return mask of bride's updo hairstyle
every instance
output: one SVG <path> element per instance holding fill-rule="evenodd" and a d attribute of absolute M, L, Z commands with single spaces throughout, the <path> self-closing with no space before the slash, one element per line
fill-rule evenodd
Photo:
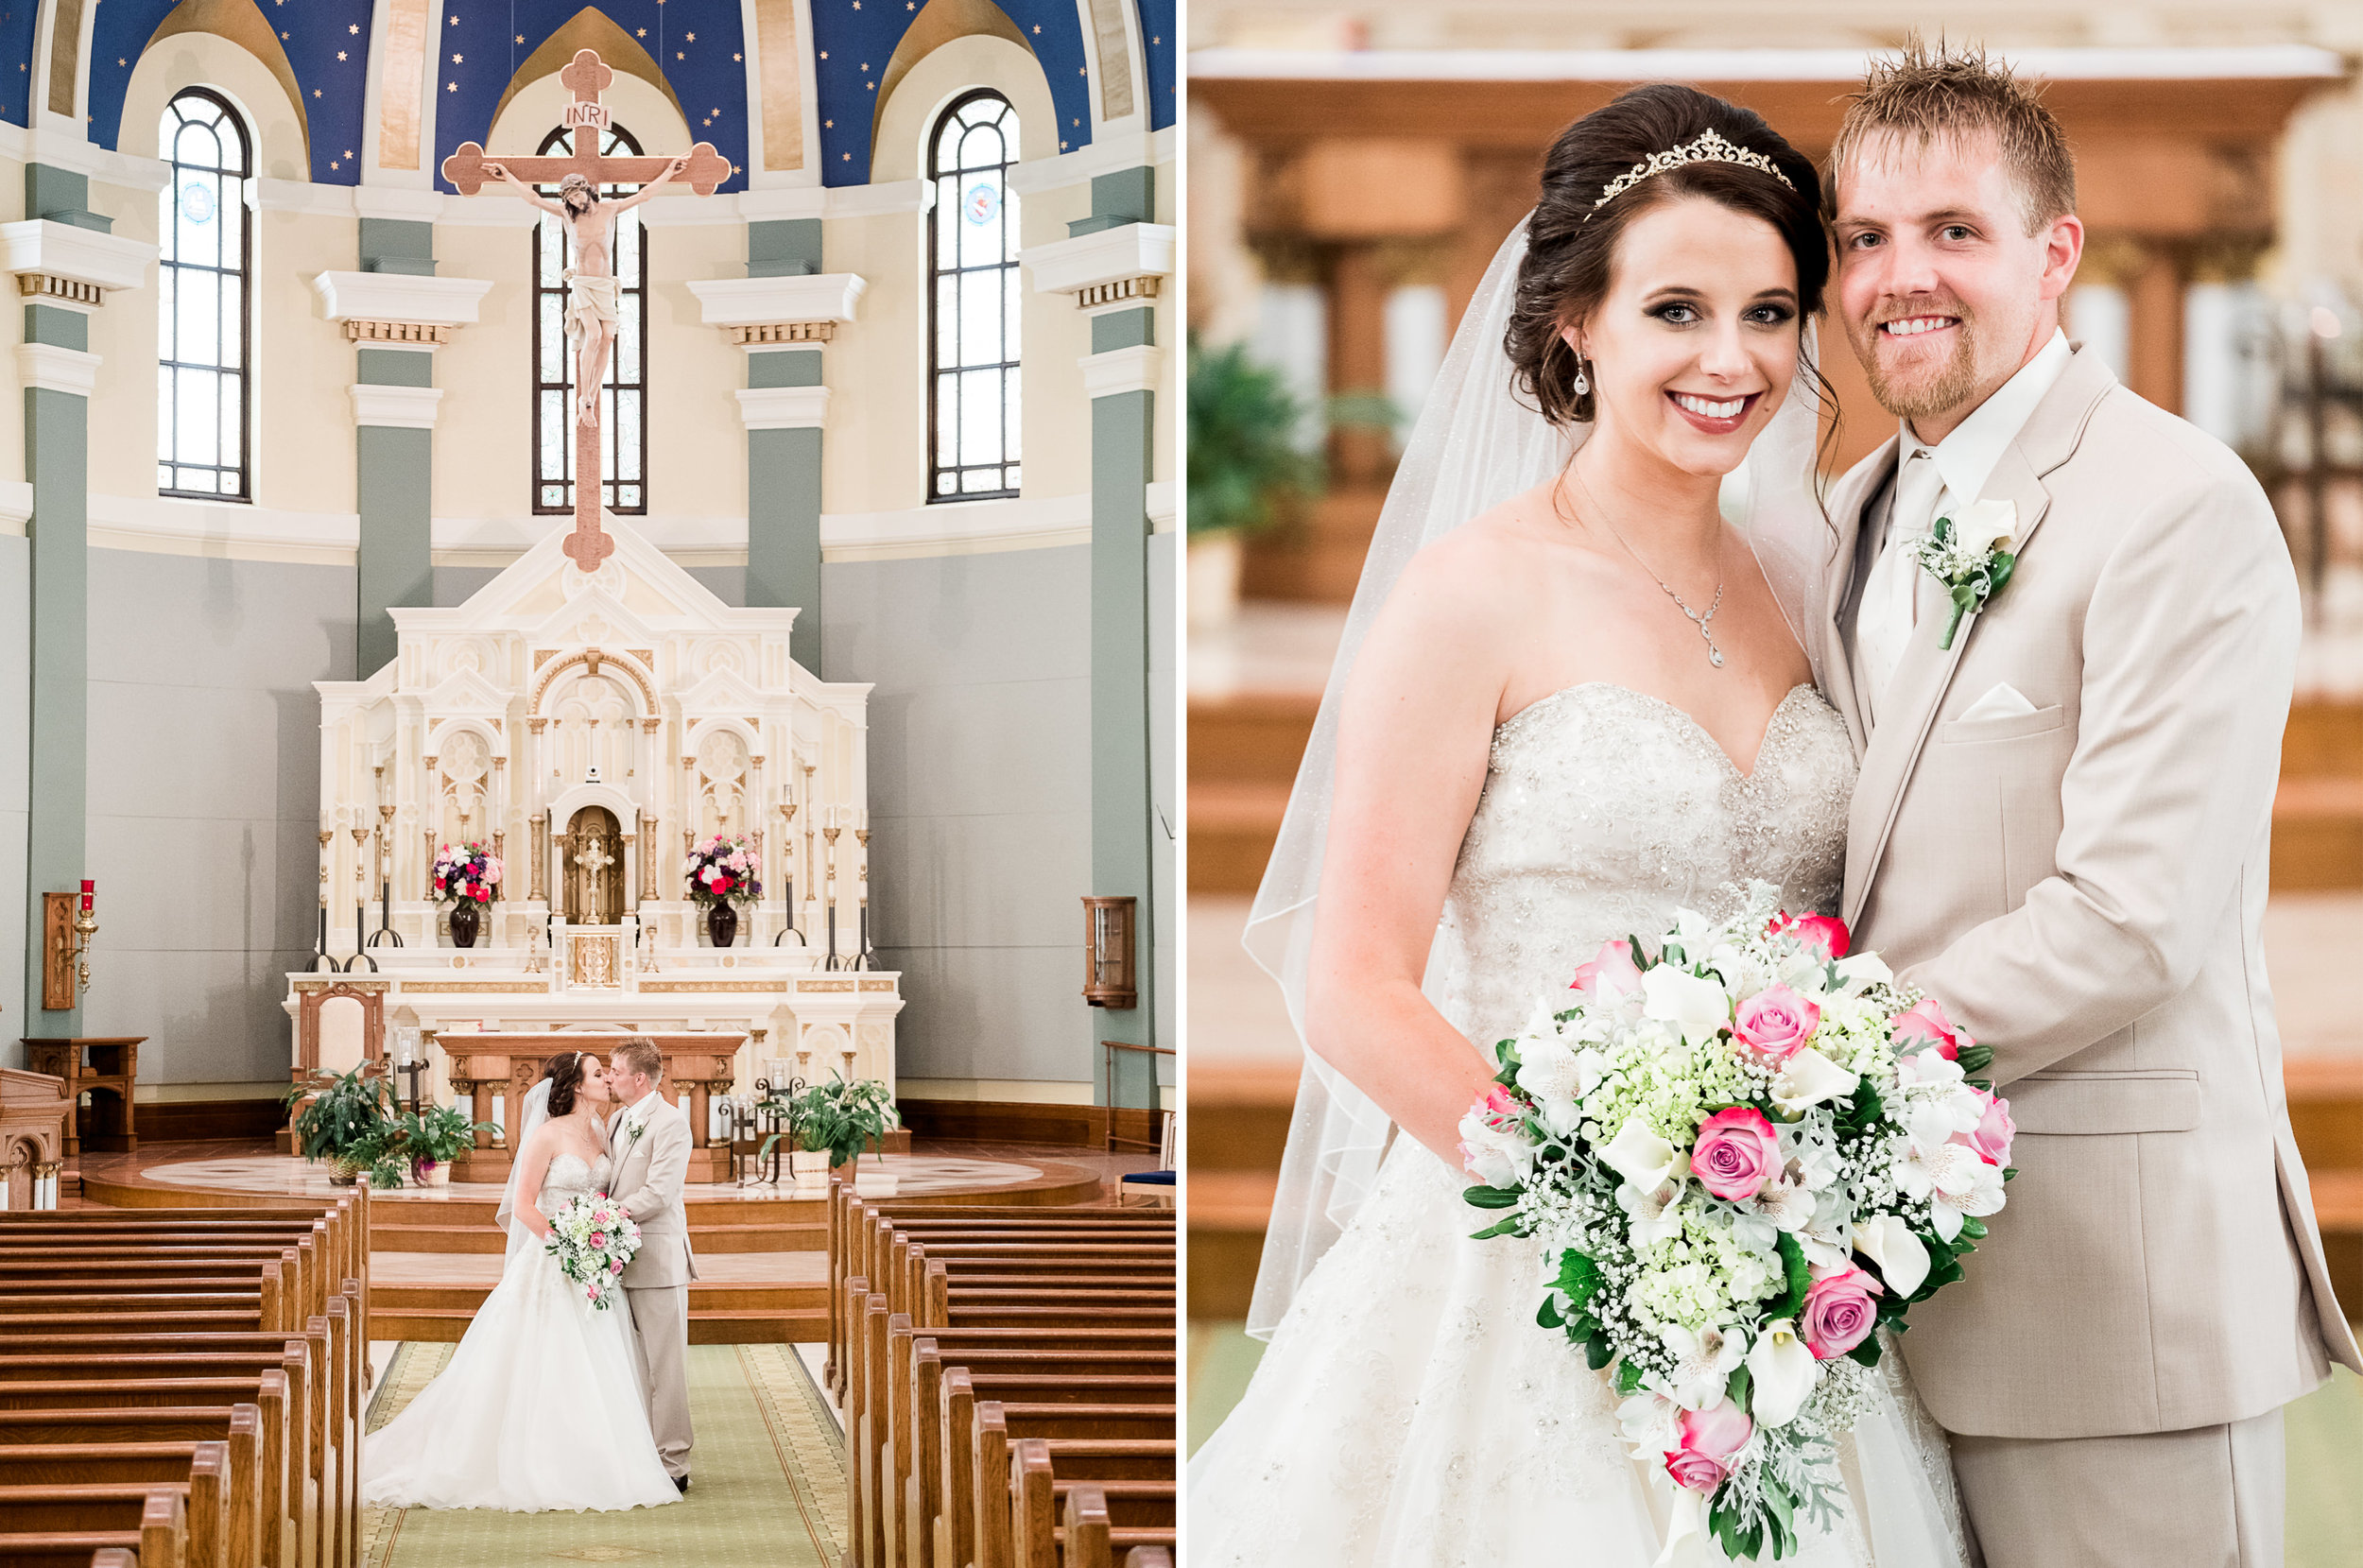
<path fill-rule="evenodd" d="M 576 1108 L 577 1096 L 583 1081 L 587 1064 L 592 1059 L 580 1052 L 572 1052 L 553 1059 L 545 1066 L 543 1077 L 549 1082 L 548 1113 L 553 1120 L 567 1115 Z"/>
<path fill-rule="evenodd" d="M 1679 198 L 1702 198 L 1768 223 L 1781 234 L 1795 261 L 1801 311 L 1808 318 L 1820 310 L 1831 262 L 1818 207 L 1820 184 L 1814 166 L 1753 112 L 1689 87 L 1660 82 L 1634 88 L 1562 130 L 1546 157 L 1504 344 L 1517 385 L 1555 425 L 1594 420 L 1595 395 L 1575 391 L 1578 362 L 1561 332 L 1594 310 L 1611 289 L 1617 245 L 1626 227 L 1642 215 Z M 1733 161 L 1699 161 L 1640 178 L 1602 203 L 1602 193 L 1653 158 L 1691 144 L 1708 133 L 1770 161 L 1789 181 Z"/>

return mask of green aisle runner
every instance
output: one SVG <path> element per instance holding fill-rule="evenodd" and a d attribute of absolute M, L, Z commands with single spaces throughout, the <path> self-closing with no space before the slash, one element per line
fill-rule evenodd
<path fill-rule="evenodd" d="M 691 1346 L 688 1364 L 695 1437 L 693 1490 L 681 1505 L 622 1512 L 512 1514 L 490 1511 L 368 1508 L 363 1525 L 365 1568 L 501 1568 L 535 1562 L 626 1562 L 703 1568 L 837 1568 L 846 1511 L 843 1444 L 825 1402 L 787 1346 Z M 371 1431 L 397 1413 L 440 1370 L 454 1346 L 405 1341 L 388 1369 L 369 1421 Z"/>

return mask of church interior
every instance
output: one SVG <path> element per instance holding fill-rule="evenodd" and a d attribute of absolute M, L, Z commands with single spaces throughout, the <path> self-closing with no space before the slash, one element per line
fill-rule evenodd
<path fill-rule="evenodd" d="M 2267 950 L 2285 1053 L 2285 1089 L 2341 1299 L 2363 1310 L 2363 1038 L 2343 997 L 2363 917 L 2363 172 L 2355 161 L 2363 11 L 2131 5 L 1979 8 L 1975 17 L 1845 0 L 1746 11 L 1710 3 L 1603 4 L 1561 10 L 1205 1 L 1189 14 L 1188 317 L 1202 365 L 1224 363 L 1226 391 L 1272 419 L 1274 388 L 1319 482 L 1277 489 L 1268 515 L 1191 531 L 1188 564 L 1188 984 L 1191 1005 L 1188 1174 L 1189 1446 L 1203 1441 L 1243 1393 L 1262 1348 L 1243 1332 L 1302 1057 L 1278 989 L 1239 946 L 1403 439 L 1486 264 L 1529 206 L 1543 152 L 1561 128 L 1637 81 L 1684 79 L 1757 109 L 1811 158 L 1825 154 L 1866 51 L 1895 47 L 1914 23 L 1976 38 L 2041 76 L 2074 148 L 2088 246 L 2065 311 L 2070 336 L 2099 347 L 2122 381 L 2240 451 L 2272 497 L 2305 593 L 2307 628 L 2275 809 Z M 2363 1445 L 2363 1384 L 2345 1373 L 2289 1412 L 2288 1561 L 2322 1567 L 2363 1559 L 2351 1465 Z M 1852 356 L 1824 327 L 1822 366 L 1838 395 L 1837 473 L 1892 432 Z M 1284 472 L 1261 447 L 1218 458 L 1193 441 L 1193 488 L 1227 461 Z M 1193 370 L 1192 412 L 1216 398 Z"/>
<path fill-rule="evenodd" d="M 21 291 L 12 397 L 0 398 L 0 1561 L 29 1563 L 458 1565 L 561 1558 L 708 1564 L 1169 1563 L 1175 1542 L 1180 877 L 1179 168 L 1175 0 L 0 0 L 0 259 Z M 688 1129 L 688 1383 L 699 1444 L 685 1508 L 507 1514 L 365 1503 L 367 1439 L 435 1379 L 504 1273 L 496 1209 L 546 1071 L 648 1041 Z"/>

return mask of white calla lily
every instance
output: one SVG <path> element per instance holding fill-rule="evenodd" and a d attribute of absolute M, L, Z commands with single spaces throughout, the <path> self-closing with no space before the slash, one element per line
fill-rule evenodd
<path fill-rule="evenodd" d="M 1689 1042 L 1697 1044 L 1712 1042 L 1732 1021 L 1732 999 L 1720 980 L 1698 976 L 1674 965 L 1659 965 L 1644 974 L 1645 1016 L 1673 1025 Z"/>
<path fill-rule="evenodd" d="M 1752 1383 L 1751 1413 L 1760 1428 L 1785 1426 L 1796 1417 L 1820 1379 L 1819 1362 L 1799 1335 L 1795 1320 L 1783 1318 L 1767 1325 L 1746 1357 Z"/>
<path fill-rule="evenodd" d="M 1600 1158 L 1635 1188 L 1652 1193 L 1668 1182 L 1687 1174 L 1687 1159 L 1668 1142 L 1653 1133 L 1638 1117 L 1628 1118 L 1613 1141 L 1598 1150 Z"/>
<path fill-rule="evenodd" d="M 1677 1362 L 1670 1381 L 1672 1399 L 1685 1409 L 1699 1410 L 1716 1404 L 1724 1397 L 1730 1372 L 1743 1361 L 1749 1345 L 1744 1331 L 1735 1327 L 1727 1329 L 1709 1324 L 1696 1332 L 1679 1325 L 1668 1325 L 1660 1331 L 1661 1340 Z"/>
<path fill-rule="evenodd" d="M 1836 961 L 1835 968 L 1842 987 L 1850 992 L 1858 991 L 1872 985 L 1892 983 L 1894 977 L 1891 969 L 1874 953 L 1865 951 Z"/>
<path fill-rule="evenodd" d="M 1975 555 L 2009 548 L 2018 526 L 2014 502 L 1999 499 L 1978 500 L 1958 511 L 1952 519 L 1955 548 Z"/>
<path fill-rule="evenodd" d="M 1923 1283 L 1932 1265 L 1925 1246 L 1901 1216 L 1889 1214 L 1853 1226 L 1852 1248 L 1874 1263 L 1885 1284 L 1897 1296 L 1908 1299 Z"/>
<path fill-rule="evenodd" d="M 1770 1086 L 1770 1095 L 1776 1108 L 1785 1114 L 1794 1116 L 1812 1106 L 1854 1092 L 1860 1076 L 1841 1068 L 1810 1045 L 1797 1050 L 1775 1076 Z"/>

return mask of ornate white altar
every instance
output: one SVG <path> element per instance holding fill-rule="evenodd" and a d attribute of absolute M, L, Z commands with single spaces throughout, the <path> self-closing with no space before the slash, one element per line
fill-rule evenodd
<path fill-rule="evenodd" d="M 321 683 L 320 957 L 288 981 L 294 1067 L 331 1070 L 387 1056 L 387 1032 L 609 1024 L 647 1030 L 743 1029 L 753 1037 L 738 1055 L 740 1087 L 789 1059 L 894 1083 L 899 976 L 862 967 L 867 928 L 866 684 L 822 681 L 789 657 L 796 610 L 730 608 L 620 519 L 608 521 L 617 549 L 591 574 L 563 556 L 556 530 L 459 607 L 394 609 L 398 656 L 367 681 Z M 718 832 L 744 835 L 761 853 L 762 901 L 741 907 L 736 945 L 715 949 L 683 871 L 692 845 Z M 487 842 L 506 867 L 474 948 L 457 948 L 430 884 L 438 846 Z M 372 1008 L 323 986 L 330 968 L 374 979 Z"/>

